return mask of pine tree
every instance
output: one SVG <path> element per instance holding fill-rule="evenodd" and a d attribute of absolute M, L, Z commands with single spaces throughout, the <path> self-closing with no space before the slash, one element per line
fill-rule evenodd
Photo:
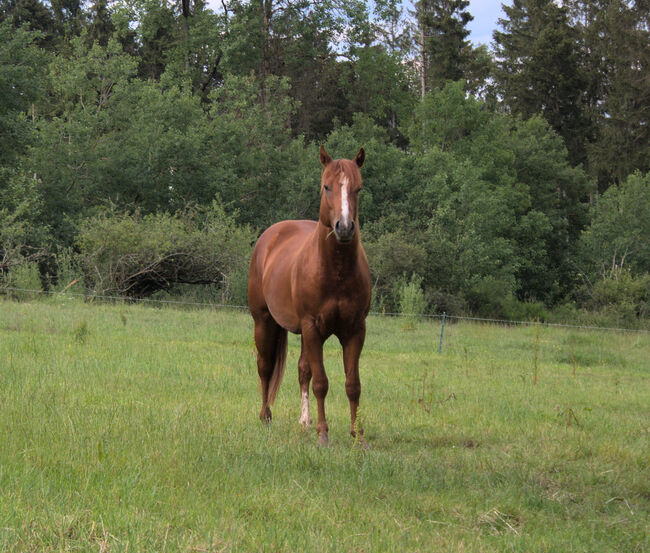
<path fill-rule="evenodd" d="M 471 48 L 467 38 L 470 32 L 466 25 L 473 20 L 473 16 L 466 10 L 469 5 L 469 0 L 421 0 L 415 3 L 415 13 L 418 29 L 416 39 L 421 50 L 422 76 L 421 88 L 423 93 L 441 87 L 448 81 L 459 80 L 465 76 L 465 71 L 471 60 Z"/>
<path fill-rule="evenodd" d="M 97 42 L 102 46 L 106 46 L 115 29 L 110 17 L 110 14 L 107 5 L 109 0 L 95 0 L 90 10 L 89 18 L 90 22 L 88 28 L 88 38 L 90 42 Z"/>
<path fill-rule="evenodd" d="M 57 23 L 51 10 L 42 2 L 38 0 L 0 0 L 0 21 L 7 19 L 11 20 L 13 28 L 17 28 L 23 25 L 28 25 L 30 30 L 42 33 L 35 41 L 37 45 L 48 50 L 54 50 L 62 35 L 62 29 Z"/>
<path fill-rule="evenodd" d="M 511 111 L 526 118 L 541 113 L 559 135 L 564 139 L 572 164 L 584 163 L 586 159 L 585 141 L 590 138 L 592 131 L 587 113 L 589 103 L 586 92 L 587 84 L 579 42 L 580 37 L 578 31 L 570 25 L 566 7 L 559 6 L 552 0 L 514 0 L 512 6 L 503 5 L 507 17 L 498 20 L 502 30 L 493 32 L 497 59 L 495 75 L 498 88 L 504 102 Z"/>
<path fill-rule="evenodd" d="M 620 183 L 635 170 L 648 171 L 650 167 L 650 125 L 648 120 L 650 115 L 650 59 L 649 8 L 647 0 L 626 1 L 620 0 L 572 0 L 567 3 L 575 25 L 582 34 L 584 57 L 584 71 L 588 79 L 587 89 L 590 96 L 590 112 L 595 128 L 595 133 L 587 146 L 588 166 L 591 174 L 598 178 L 599 188 L 603 192 L 611 183 Z"/>

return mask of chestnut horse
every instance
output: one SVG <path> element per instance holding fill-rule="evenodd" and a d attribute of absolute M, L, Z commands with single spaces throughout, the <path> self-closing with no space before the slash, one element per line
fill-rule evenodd
<path fill-rule="evenodd" d="M 312 389 L 317 402 L 318 414 L 317 430 L 320 445 L 328 445 L 328 427 L 325 414 L 325 400 L 328 390 L 328 380 L 323 363 L 323 343 L 334 334 L 342 345 L 346 382 L 345 386 L 350 405 L 352 435 L 362 440 L 362 430 L 355 425 L 360 394 L 359 359 L 365 337 L 365 320 L 369 310 L 371 295 L 371 284 L 367 259 L 360 240 L 358 217 L 358 195 L 363 183 L 359 170 L 365 159 L 364 149 L 360 149 L 354 160 L 341 159 L 333 160 L 321 145 L 320 158 L 323 167 L 319 221 L 289 220 L 274 224 L 261 235 L 252 254 L 248 286 L 249 307 L 254 321 L 254 336 L 258 354 L 257 361 L 262 393 L 261 420 L 271 422 L 271 406 L 283 377 L 287 347 L 287 330 L 301 335 L 301 352 L 298 365 L 301 396 L 301 413 L 299 421 L 306 428 L 311 425 L 309 406 L 309 384 L 313 377 Z"/>

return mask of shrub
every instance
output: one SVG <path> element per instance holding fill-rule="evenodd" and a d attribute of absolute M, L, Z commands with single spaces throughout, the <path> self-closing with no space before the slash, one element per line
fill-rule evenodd
<path fill-rule="evenodd" d="M 69 290 L 78 293 L 84 293 L 84 283 L 83 270 L 79 263 L 79 259 L 71 248 L 62 248 L 55 256 L 56 275 L 51 284 L 50 290 L 57 292 L 61 292 Z"/>
<path fill-rule="evenodd" d="M 650 317 L 650 274 L 647 273 L 639 276 L 633 276 L 628 270 L 621 270 L 595 283 L 592 292 L 591 304 L 594 308 L 610 316 L 619 324 L 634 324 L 640 319 Z"/>
<path fill-rule="evenodd" d="M 395 288 L 396 302 L 399 306 L 400 314 L 405 317 L 405 327 L 409 328 L 413 326 L 414 321 L 425 313 L 427 306 L 422 287 L 422 278 L 414 273 L 408 282 L 404 274 L 398 281 Z"/>
<path fill-rule="evenodd" d="M 42 289 L 39 268 L 37 262 L 26 262 L 19 265 L 15 265 L 10 272 L 8 272 L 0 284 L 11 298 L 20 301 L 34 299 Z"/>
<path fill-rule="evenodd" d="M 254 235 L 250 229 L 236 225 L 233 219 L 215 201 L 209 209 L 189 209 L 176 215 L 162 214 L 143 216 L 139 214 L 111 214 L 91 218 L 81 224 L 77 242 L 80 253 L 79 259 L 87 285 L 96 294 L 116 294 L 134 297 L 147 297 L 160 290 L 168 290 L 176 284 L 216 285 L 228 291 L 230 282 L 248 264 Z"/>

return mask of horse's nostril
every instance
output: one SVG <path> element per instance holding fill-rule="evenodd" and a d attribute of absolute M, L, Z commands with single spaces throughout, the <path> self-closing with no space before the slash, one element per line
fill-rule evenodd
<path fill-rule="evenodd" d="M 338 221 L 336 221 L 335 226 L 335 230 L 338 232 L 340 232 L 340 220 Z"/>
<path fill-rule="evenodd" d="M 349 229 L 349 233 L 351 234 L 353 233 L 355 229 L 355 225 L 354 221 L 351 221 L 350 224 Z"/>

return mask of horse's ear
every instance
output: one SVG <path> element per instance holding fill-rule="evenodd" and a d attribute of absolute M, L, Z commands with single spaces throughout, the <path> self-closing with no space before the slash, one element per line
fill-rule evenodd
<path fill-rule="evenodd" d="M 320 148 L 319 155 L 321 164 L 325 167 L 332 161 L 332 159 L 326 151 L 324 145 L 321 145 Z"/>
<path fill-rule="evenodd" d="M 360 148 L 360 149 L 356 156 L 354 160 L 359 168 L 362 166 L 365 160 L 365 152 L 363 148 Z"/>

